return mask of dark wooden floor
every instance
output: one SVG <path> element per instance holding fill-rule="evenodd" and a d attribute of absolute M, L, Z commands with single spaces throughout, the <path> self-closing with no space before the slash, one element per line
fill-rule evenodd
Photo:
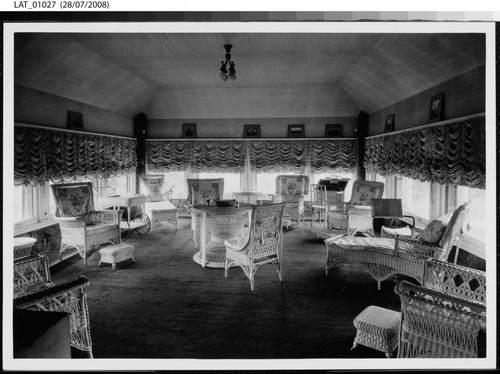
<path fill-rule="evenodd" d="M 83 274 L 90 280 L 88 298 L 94 358 L 189 359 L 349 359 L 355 366 L 361 358 L 375 358 L 388 361 L 382 353 L 362 346 L 351 350 L 355 332 L 352 319 L 368 305 L 376 305 L 396 310 L 400 309 L 399 299 L 393 291 L 397 278 L 383 282 L 381 291 L 377 291 L 377 283 L 361 268 L 351 265 L 341 265 L 325 276 L 325 245 L 310 228 L 310 222 L 303 222 L 300 228 L 285 230 L 283 269 L 283 282 L 279 281 L 277 273 L 272 266 L 263 266 L 256 274 L 255 291 L 251 292 L 249 282 L 240 268 L 229 269 L 229 279 L 224 279 L 224 269 L 202 268 L 192 260 L 195 249 L 189 237 L 190 220 L 180 218 L 178 230 L 166 222 L 146 235 L 133 234 L 126 240 L 135 247 L 134 253 L 136 262 L 113 270 L 110 266 L 97 267 L 100 255 L 96 252 L 90 257 L 86 269 L 78 256 L 52 267 L 52 277 L 55 283 Z"/>

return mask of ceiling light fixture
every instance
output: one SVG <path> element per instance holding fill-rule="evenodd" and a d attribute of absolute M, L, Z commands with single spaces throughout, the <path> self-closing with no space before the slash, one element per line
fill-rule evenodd
<path fill-rule="evenodd" d="M 225 44 L 224 47 L 226 51 L 225 60 L 226 61 L 221 61 L 221 65 L 219 77 L 224 81 L 228 81 L 228 78 L 235 81 L 236 77 L 235 62 L 231 61 L 231 57 L 230 53 L 232 46 L 231 44 Z M 229 63 L 229 75 L 228 73 L 227 66 Z"/>

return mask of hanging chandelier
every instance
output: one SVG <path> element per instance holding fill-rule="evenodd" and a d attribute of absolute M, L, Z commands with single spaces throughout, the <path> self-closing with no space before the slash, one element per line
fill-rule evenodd
<path fill-rule="evenodd" d="M 231 61 L 231 57 L 230 53 L 232 46 L 231 44 L 225 44 L 224 47 L 226 51 L 225 60 L 226 61 L 221 61 L 221 65 L 219 77 L 224 81 L 228 81 L 228 78 L 235 81 L 236 77 L 235 62 Z M 229 64 L 229 73 L 228 70 L 227 68 Z"/>

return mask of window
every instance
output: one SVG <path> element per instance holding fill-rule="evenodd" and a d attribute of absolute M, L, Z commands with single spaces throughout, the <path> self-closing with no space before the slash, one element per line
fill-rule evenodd
<path fill-rule="evenodd" d="M 14 185 L 14 217 L 15 227 L 18 227 L 37 222 L 38 214 L 39 187 L 34 187 L 22 185 Z"/>
<path fill-rule="evenodd" d="M 430 213 L 431 197 L 431 184 L 428 182 L 422 182 L 417 180 L 404 177 L 397 178 L 396 189 L 396 197 L 403 199 L 403 209 L 416 217 L 416 219 L 420 218 L 426 221 L 431 217 Z"/>
<path fill-rule="evenodd" d="M 455 186 L 456 206 L 458 206 L 472 199 L 472 203 L 470 206 L 470 211 L 469 222 L 471 230 L 467 235 L 483 241 L 486 236 L 486 221 L 485 217 L 486 205 L 486 190 L 470 188 L 461 186 Z"/>

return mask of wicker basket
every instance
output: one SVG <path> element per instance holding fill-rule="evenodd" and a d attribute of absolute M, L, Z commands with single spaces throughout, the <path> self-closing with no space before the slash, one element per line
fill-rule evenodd
<path fill-rule="evenodd" d="M 14 239 L 14 259 L 22 258 L 25 257 L 30 256 L 32 248 L 34 245 L 36 241 L 36 239 L 31 237 L 17 237 L 15 238 Z"/>

